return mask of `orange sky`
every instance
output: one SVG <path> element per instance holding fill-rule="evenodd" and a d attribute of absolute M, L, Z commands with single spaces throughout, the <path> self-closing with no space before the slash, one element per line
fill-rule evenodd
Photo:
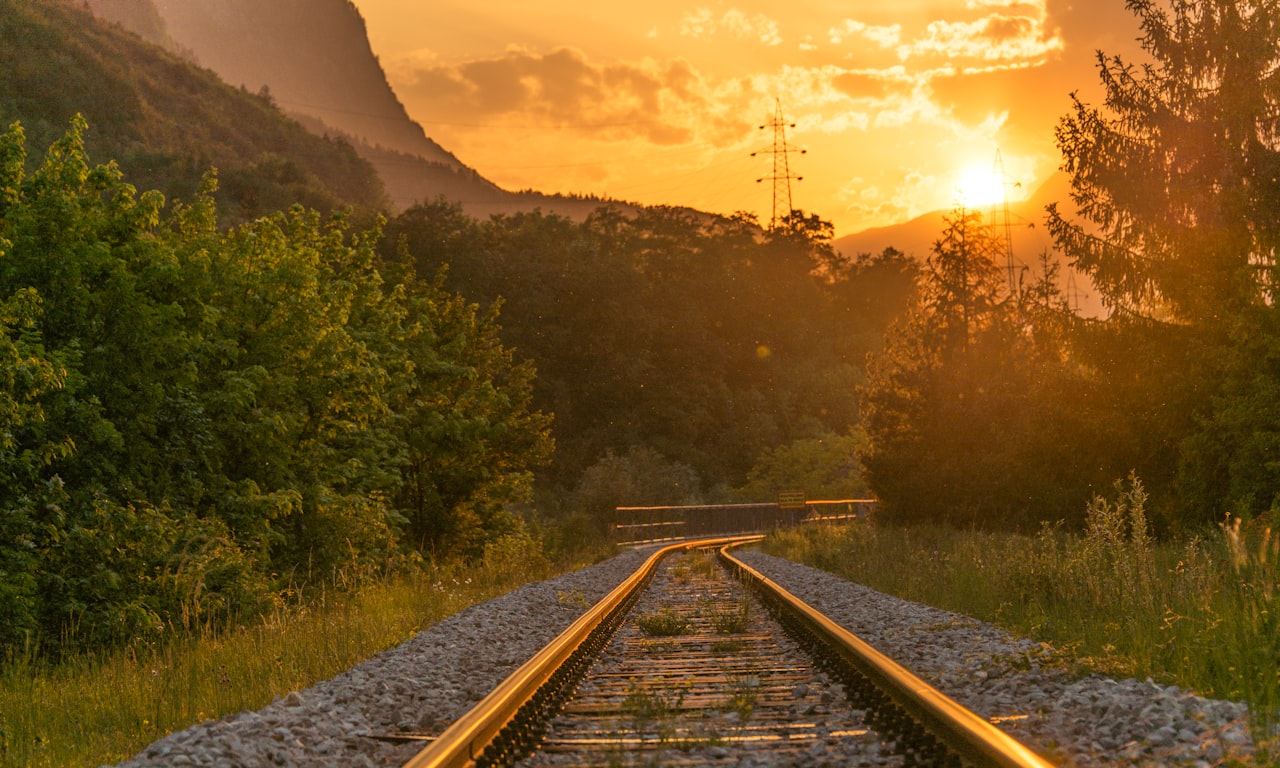
<path fill-rule="evenodd" d="M 954 205 L 968 176 L 991 170 L 999 149 L 1014 198 L 1034 189 L 1059 165 L 1052 130 L 1074 90 L 1090 101 L 1098 100 L 1095 50 L 1133 55 L 1138 28 L 1121 0 L 896 0 L 892 3 L 820 0 L 706 2 L 665 0 L 619 3 L 608 0 L 431 0 L 354 0 L 368 23 L 371 41 L 401 101 L 430 136 L 486 177 L 507 189 L 604 195 L 642 203 L 684 205 L 717 212 L 749 211 L 769 220 L 773 188 L 755 180 L 772 172 L 769 158 L 749 154 L 772 146 L 772 132 L 758 127 L 771 119 L 776 98 L 795 125 L 788 141 L 808 154 L 791 156 L 793 205 L 834 222 L 839 236 Z"/>

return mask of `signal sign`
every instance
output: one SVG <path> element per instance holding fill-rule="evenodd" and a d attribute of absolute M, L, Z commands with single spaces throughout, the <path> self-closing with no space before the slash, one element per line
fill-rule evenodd
<path fill-rule="evenodd" d="M 778 508 L 784 510 L 795 510 L 806 508 L 807 497 L 805 491 L 782 491 L 778 493 Z"/>

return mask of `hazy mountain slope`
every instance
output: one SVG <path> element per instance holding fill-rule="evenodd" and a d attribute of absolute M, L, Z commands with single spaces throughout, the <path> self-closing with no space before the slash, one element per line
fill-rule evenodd
<path fill-rule="evenodd" d="M 410 119 L 386 80 L 385 74 L 370 47 L 363 18 L 349 0 L 86 0 L 94 11 L 127 27 L 146 38 L 184 52 L 231 83 L 257 93 L 264 85 L 279 106 L 318 135 L 343 134 L 377 170 L 395 207 L 403 209 L 415 203 L 443 198 L 460 203 L 468 213 L 478 217 L 538 209 L 580 220 L 596 208 L 602 201 L 543 195 L 535 192 L 511 193 L 490 182 L 426 136 L 421 127 Z"/>
<path fill-rule="evenodd" d="M 1040 271 L 1040 255 L 1048 251 L 1053 259 L 1061 259 L 1044 224 L 1046 205 L 1057 201 L 1065 215 L 1075 211 L 1069 197 L 1069 176 L 1060 172 L 1054 174 L 1026 200 L 1009 204 L 1010 233 L 1016 268 L 1025 268 L 1031 273 Z M 951 211 L 934 211 L 900 224 L 866 230 L 836 239 L 833 246 L 849 258 L 864 253 L 878 254 L 888 247 L 893 247 L 921 261 L 929 257 L 934 243 L 940 236 L 945 225 L 943 218 Z M 1087 315 L 1102 314 L 1102 308 L 1087 279 L 1079 274 L 1069 278 L 1068 270 L 1064 264 L 1060 271 L 1060 284 L 1065 292 L 1074 285 L 1075 294 L 1067 297 Z M 1003 219 L 991 206 L 983 206 L 979 209 L 985 222 Z M 1026 274 L 1024 280 L 1032 280 L 1032 274 Z"/>
<path fill-rule="evenodd" d="M 90 126 L 85 140 L 93 160 L 117 160 L 133 184 L 190 200 L 205 170 L 216 165 L 222 182 L 224 209 L 232 216 L 252 216 L 299 201 L 322 210 L 348 204 L 372 209 L 386 206 L 385 191 L 371 166 L 346 143 L 317 137 L 283 115 L 267 100 L 225 84 L 212 73 L 93 16 L 78 0 L 0 0 L 0 123 L 23 122 L 30 147 L 36 155 L 65 132 L 73 115 L 83 113 Z"/>
<path fill-rule="evenodd" d="M 152 0 L 164 19 L 169 36 L 193 52 L 198 62 L 216 71 L 232 86 L 243 85 L 254 93 L 265 85 L 283 110 L 314 116 L 328 125 L 377 145 L 445 164 L 460 165 L 456 158 L 429 139 L 408 114 L 385 80 L 385 75 L 369 45 L 365 23 L 355 6 L 345 0 Z"/>
<path fill-rule="evenodd" d="M 838 238 L 835 242 L 836 249 L 848 256 L 864 253 L 877 253 L 890 246 L 922 260 L 928 256 L 934 243 L 942 233 L 944 225 L 943 218 L 951 211 L 933 211 L 900 224 L 866 230 Z M 1026 200 L 1008 204 L 1015 256 L 1030 264 L 1042 250 L 1051 247 L 1051 240 L 1043 227 L 1045 205 L 1058 200 L 1069 206 L 1066 176 L 1059 173 L 1051 177 Z M 979 207 L 985 223 L 993 221 L 993 207 L 989 205 Z"/>
<path fill-rule="evenodd" d="M 158 10 L 150 0 L 84 0 L 96 15 L 115 22 L 134 32 L 148 41 L 174 51 L 179 50 L 176 42 L 168 35 L 166 25 Z"/>

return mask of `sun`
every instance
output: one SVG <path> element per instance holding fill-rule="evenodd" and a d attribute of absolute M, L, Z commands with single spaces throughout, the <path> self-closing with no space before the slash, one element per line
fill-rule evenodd
<path fill-rule="evenodd" d="M 957 176 L 956 193 L 957 202 L 967 207 L 980 207 L 1000 202 L 1005 199 L 1006 191 L 1002 180 L 991 168 L 976 165 L 972 165 L 961 170 Z"/>

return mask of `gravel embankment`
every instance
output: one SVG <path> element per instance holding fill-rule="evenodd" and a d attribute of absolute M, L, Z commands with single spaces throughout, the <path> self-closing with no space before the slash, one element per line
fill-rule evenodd
<path fill-rule="evenodd" d="M 1203 699 L 1188 692 L 1147 682 L 1116 681 L 1096 676 L 1075 680 L 1041 661 L 1043 648 L 970 618 L 893 598 L 812 569 L 754 551 L 743 559 L 961 703 L 988 718 L 1005 718 L 1000 725 L 1060 765 L 1210 766 L 1252 753 L 1243 705 Z M 328 681 L 289 695 L 256 712 L 245 712 L 195 726 L 159 740 L 121 766 L 381 766 L 402 764 L 423 745 L 391 743 L 371 737 L 399 732 L 439 733 L 582 613 L 581 601 L 563 599 L 577 592 L 594 603 L 642 563 L 648 552 L 628 552 L 591 568 L 525 587 L 452 616 L 393 648 Z"/>
<path fill-rule="evenodd" d="M 975 713 L 999 720 L 999 726 L 1059 766 L 1210 766 L 1251 754 L 1254 748 L 1247 727 L 1247 709 L 1243 704 L 1206 699 L 1176 688 L 1132 679 L 1119 681 L 1096 675 L 1076 680 L 1044 660 L 1052 658 L 1042 646 L 966 616 L 895 598 L 796 563 L 753 551 L 740 558 Z"/>

